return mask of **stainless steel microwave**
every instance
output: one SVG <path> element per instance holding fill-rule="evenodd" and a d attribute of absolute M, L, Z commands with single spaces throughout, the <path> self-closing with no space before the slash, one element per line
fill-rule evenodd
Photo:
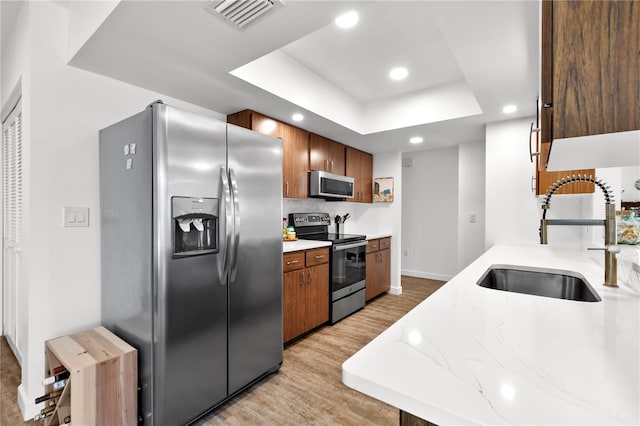
<path fill-rule="evenodd" d="M 309 197 L 328 198 L 354 198 L 354 178 L 352 177 L 338 175 L 322 171 L 310 171 L 310 183 L 309 188 L 310 190 Z"/>

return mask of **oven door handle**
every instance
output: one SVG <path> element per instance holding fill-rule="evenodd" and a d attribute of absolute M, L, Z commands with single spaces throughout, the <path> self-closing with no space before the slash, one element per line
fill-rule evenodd
<path fill-rule="evenodd" d="M 353 248 L 358 247 L 366 246 L 368 241 L 364 240 L 363 241 L 355 243 L 345 244 L 334 244 L 333 247 L 333 251 L 339 251 Z"/>

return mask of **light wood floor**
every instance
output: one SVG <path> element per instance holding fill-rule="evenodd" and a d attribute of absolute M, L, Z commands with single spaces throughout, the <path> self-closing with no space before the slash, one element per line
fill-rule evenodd
<path fill-rule="evenodd" d="M 341 364 L 367 343 L 440 287 L 444 282 L 402 276 L 403 291 L 402 295 L 384 295 L 367 304 L 365 308 L 332 326 L 326 326 L 285 348 L 283 365 L 278 373 L 267 378 L 196 423 L 201 426 L 230 425 L 397 425 L 399 413 L 397 409 L 362 394 L 343 385 L 341 379 Z M 20 382 L 20 369 L 3 337 L 0 346 L 0 426 L 14 426 L 34 423 L 23 423 L 16 401 L 17 387 Z"/>

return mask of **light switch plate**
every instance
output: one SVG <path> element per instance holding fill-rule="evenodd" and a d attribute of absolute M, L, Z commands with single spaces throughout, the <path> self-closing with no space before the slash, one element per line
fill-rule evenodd
<path fill-rule="evenodd" d="M 64 227 L 89 227 L 89 207 L 64 207 L 63 224 Z"/>

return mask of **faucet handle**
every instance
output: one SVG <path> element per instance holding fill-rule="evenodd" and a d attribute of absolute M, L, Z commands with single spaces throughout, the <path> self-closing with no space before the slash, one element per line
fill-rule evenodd
<path fill-rule="evenodd" d="M 609 252 L 614 253 L 618 253 L 622 250 L 621 249 L 619 245 L 613 244 L 615 245 L 608 245 L 604 247 L 590 247 L 586 249 L 588 250 L 600 250 Z"/>

